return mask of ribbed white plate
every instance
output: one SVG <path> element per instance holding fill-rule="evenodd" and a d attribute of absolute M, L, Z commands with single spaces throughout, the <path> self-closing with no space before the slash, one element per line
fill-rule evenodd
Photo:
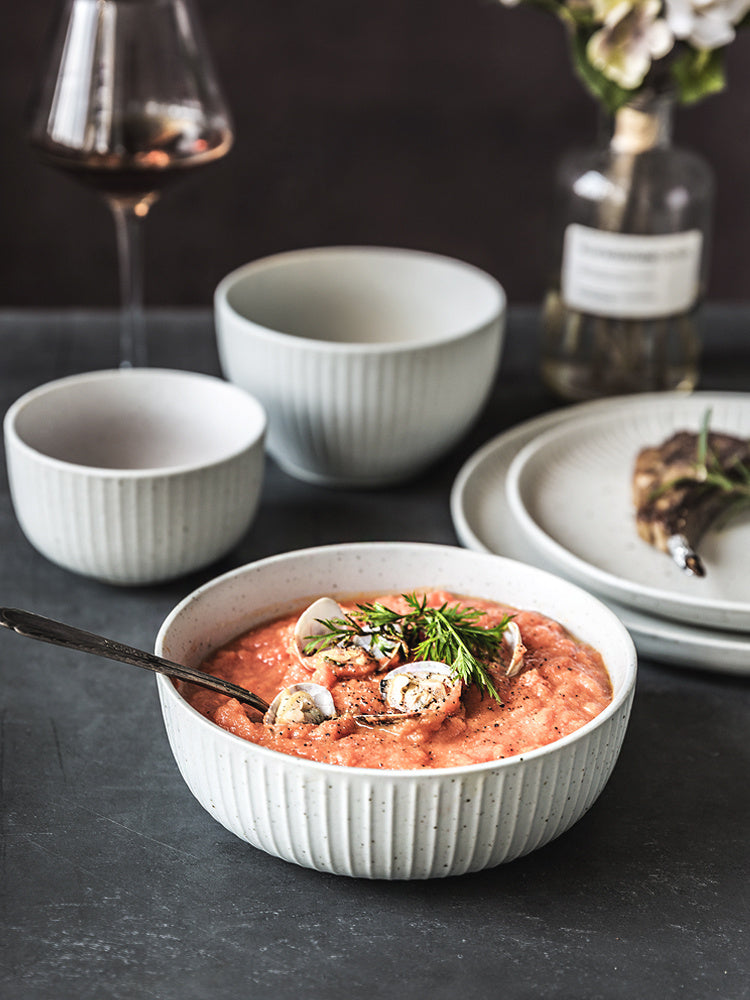
<path fill-rule="evenodd" d="M 509 467 L 523 447 L 554 427 L 562 427 L 583 416 L 590 420 L 607 411 L 612 403 L 608 400 L 579 404 L 551 412 L 520 424 L 490 440 L 465 463 L 455 480 L 451 496 L 451 510 L 454 526 L 461 543 L 468 548 L 507 556 L 548 569 L 553 568 L 549 560 L 534 548 L 516 523 L 506 496 L 505 483 Z M 653 616 L 608 598 L 606 602 L 628 628 L 642 656 L 677 665 L 731 673 L 750 674 L 750 638 L 747 634 L 694 626 Z M 660 393 L 638 396 L 641 405 L 664 398 Z M 708 394 L 696 394 L 693 399 L 708 400 Z"/>
<path fill-rule="evenodd" d="M 524 447 L 509 465 L 506 486 L 508 501 L 516 521 L 531 543 L 557 570 L 599 594 L 646 612 L 702 626 L 750 632 L 750 518 L 736 518 L 724 531 L 710 531 L 700 543 L 700 552 L 708 573 L 699 579 L 684 572 L 667 556 L 642 540 L 637 535 L 632 498 L 632 477 L 635 460 L 642 447 L 659 444 L 677 430 L 699 430 L 707 410 L 711 411 L 711 427 L 743 437 L 750 437 L 750 394 L 700 394 L 689 397 L 671 395 L 643 400 L 636 397 L 614 400 L 594 417 L 584 415 L 546 433 Z"/>

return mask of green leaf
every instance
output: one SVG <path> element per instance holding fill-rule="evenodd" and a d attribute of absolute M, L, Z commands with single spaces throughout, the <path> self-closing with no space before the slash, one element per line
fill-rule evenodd
<path fill-rule="evenodd" d="M 692 49 L 687 47 L 674 60 L 671 65 L 671 73 L 677 85 L 679 100 L 685 104 L 692 104 L 708 96 L 722 91 L 726 85 L 726 79 L 724 67 L 724 48 L 710 51 Z"/>
<path fill-rule="evenodd" d="M 500 700 L 486 666 L 497 655 L 510 617 L 506 616 L 496 626 L 486 627 L 477 624 L 483 613 L 475 608 L 444 604 L 439 607 L 428 607 L 425 595 L 402 594 L 411 609 L 408 613 L 396 613 L 379 602 L 358 604 L 354 613 L 340 618 L 320 620 L 327 630 L 326 634 L 307 637 L 304 646 L 305 653 L 311 655 L 341 643 L 350 642 L 356 636 L 365 635 L 386 645 L 406 645 L 417 658 L 444 662 L 451 666 L 454 677 L 467 684 L 475 683 L 494 698 Z"/>
<path fill-rule="evenodd" d="M 634 96 L 636 91 L 626 90 L 607 78 L 589 62 L 586 52 L 586 48 L 589 38 L 587 34 L 580 32 L 570 35 L 572 61 L 576 73 L 593 96 L 601 102 L 609 112 L 614 114 L 618 109 L 628 103 Z"/>

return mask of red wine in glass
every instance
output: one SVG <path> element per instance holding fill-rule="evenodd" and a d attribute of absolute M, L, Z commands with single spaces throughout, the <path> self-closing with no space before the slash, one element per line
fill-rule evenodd
<path fill-rule="evenodd" d="M 99 193 L 109 205 L 115 220 L 122 292 L 121 367 L 145 364 L 146 352 L 142 291 L 141 222 L 166 185 L 225 156 L 234 140 L 231 120 L 217 83 L 189 0 L 66 0 L 34 107 L 29 139 L 40 158 Z"/>

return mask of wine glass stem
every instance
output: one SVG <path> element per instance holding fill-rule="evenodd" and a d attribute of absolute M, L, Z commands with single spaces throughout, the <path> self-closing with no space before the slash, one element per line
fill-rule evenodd
<path fill-rule="evenodd" d="M 115 223 L 121 290 L 120 345 L 120 368 L 140 367 L 146 364 L 146 333 L 143 303 L 143 266 L 141 232 L 142 219 L 137 215 L 132 206 L 113 201 L 110 205 Z"/>

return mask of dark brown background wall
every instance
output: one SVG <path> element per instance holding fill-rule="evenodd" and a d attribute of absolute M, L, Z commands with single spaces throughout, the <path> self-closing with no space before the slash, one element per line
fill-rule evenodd
<path fill-rule="evenodd" d="M 538 302 L 545 286 L 546 233 L 554 162 L 567 146 L 588 142 L 594 135 L 597 110 L 572 75 L 561 28 L 550 17 L 528 9 L 507 10 L 488 0 L 198 0 L 203 26 L 237 124 L 236 146 L 225 162 L 168 192 L 146 222 L 147 302 L 153 305 L 209 305 L 216 282 L 233 267 L 260 256 L 297 247 L 343 243 L 410 246 L 459 256 L 489 270 L 504 284 L 512 302 Z M 117 300 L 113 229 L 106 209 L 91 193 L 35 163 L 23 140 L 23 116 L 44 35 L 55 8 L 54 0 L 2 1 L 0 13 L 0 136 L 0 306 L 113 305 Z M 710 295 L 713 300 L 746 297 L 750 265 L 750 31 L 731 47 L 729 91 L 677 116 L 676 140 L 703 153 L 713 165 L 719 183 Z"/>

